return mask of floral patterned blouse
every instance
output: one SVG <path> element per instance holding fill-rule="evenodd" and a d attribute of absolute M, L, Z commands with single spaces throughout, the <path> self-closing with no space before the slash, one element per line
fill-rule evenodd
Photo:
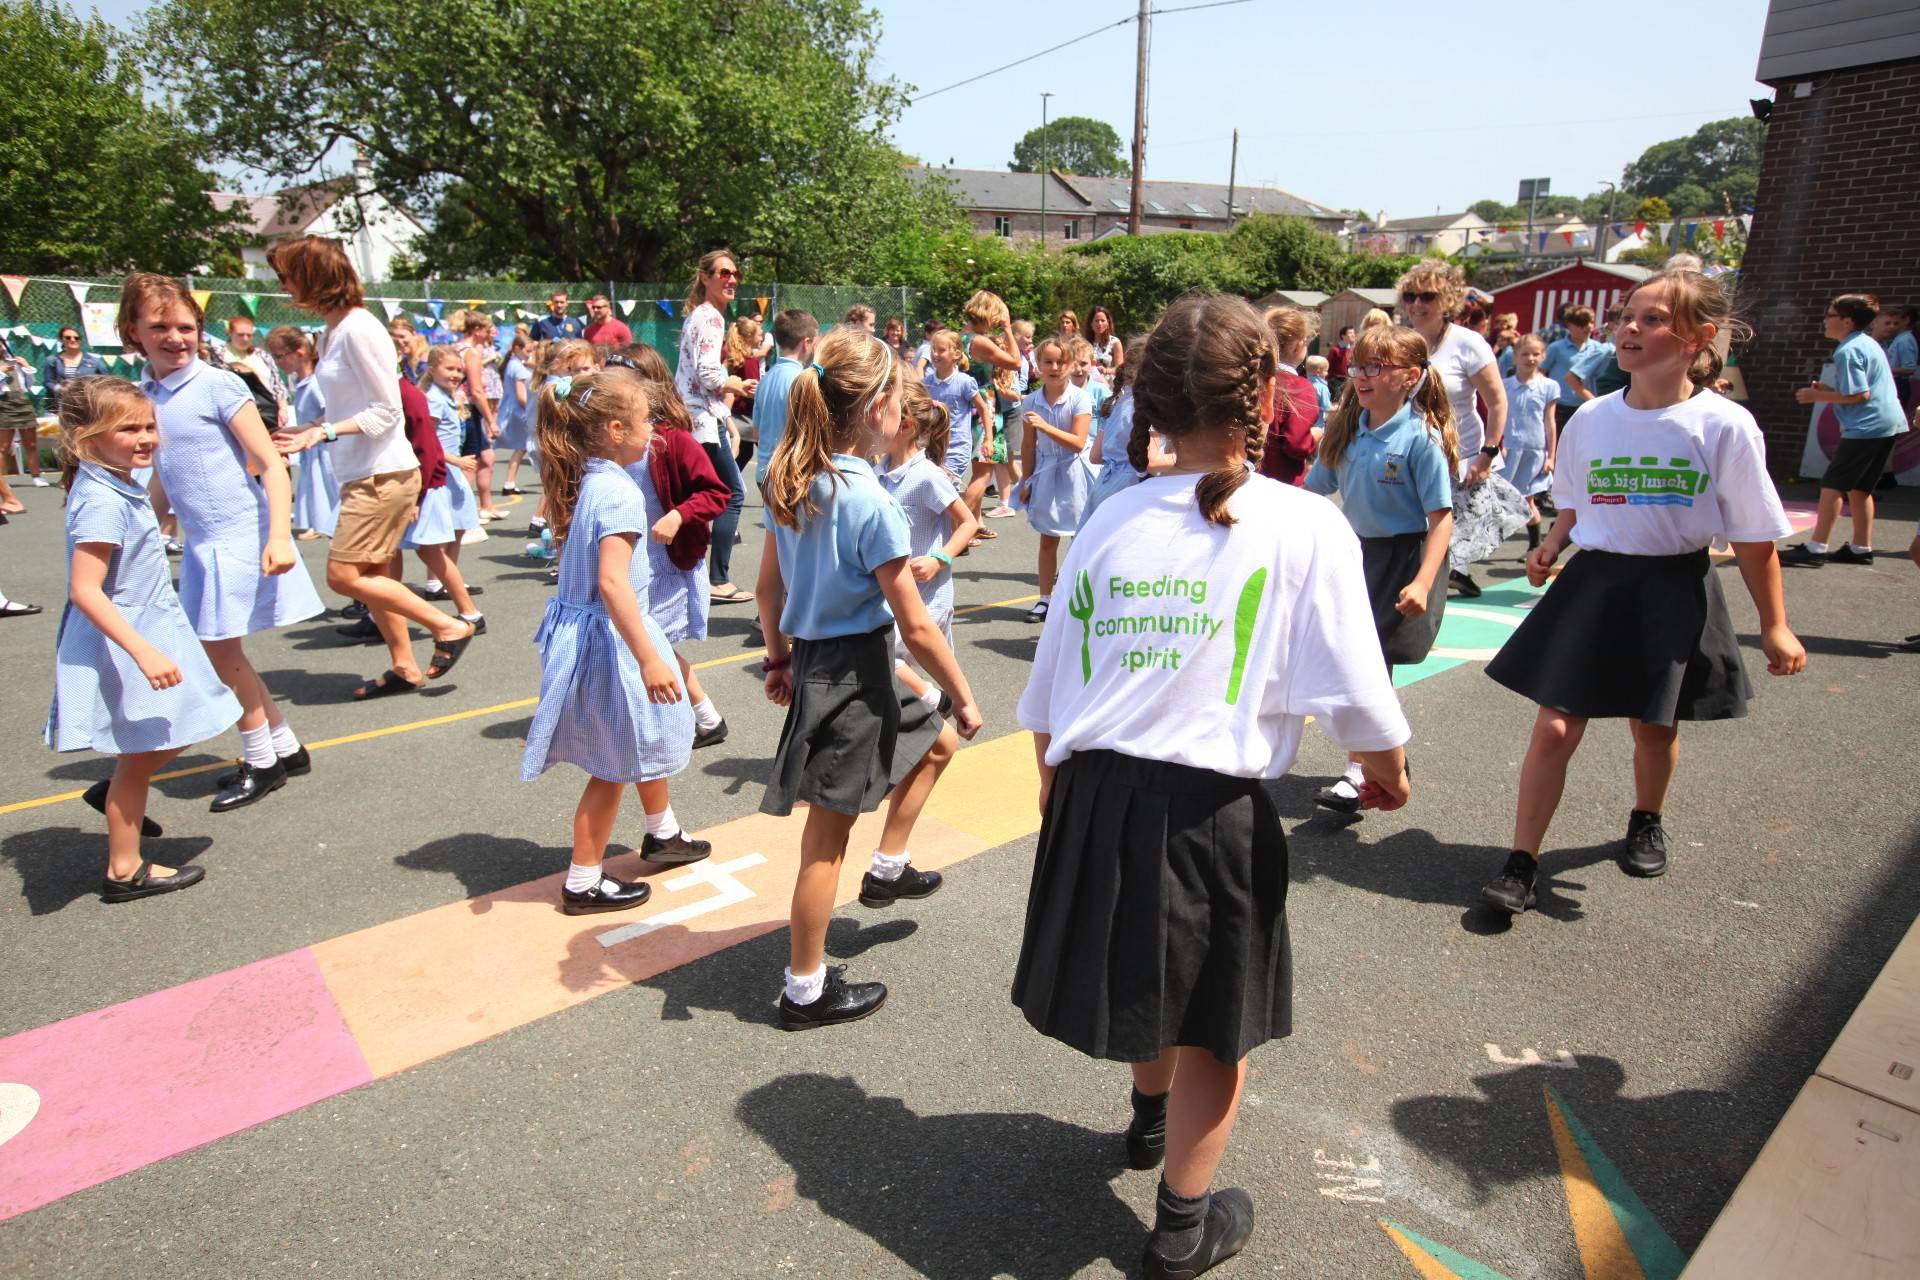
<path fill-rule="evenodd" d="M 693 421 L 695 440 L 702 444 L 719 444 L 721 437 L 721 427 L 730 414 L 721 390 L 728 376 L 723 361 L 725 319 L 711 303 L 702 302 L 686 319 L 681 333 L 675 383 Z"/>

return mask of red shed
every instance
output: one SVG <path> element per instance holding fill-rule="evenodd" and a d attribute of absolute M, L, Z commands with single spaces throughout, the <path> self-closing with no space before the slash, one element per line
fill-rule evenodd
<path fill-rule="evenodd" d="M 1570 303 L 1590 306 L 1599 319 L 1609 305 L 1622 300 L 1630 288 L 1652 274 L 1647 268 L 1629 264 L 1603 264 L 1579 260 L 1501 287 L 1494 295 L 1494 313 L 1516 313 L 1521 333 L 1537 333 L 1553 325 L 1559 307 Z"/>

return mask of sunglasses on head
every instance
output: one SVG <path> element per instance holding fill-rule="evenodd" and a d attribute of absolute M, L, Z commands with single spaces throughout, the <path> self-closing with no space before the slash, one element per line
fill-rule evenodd
<path fill-rule="evenodd" d="M 1409 291 L 1401 292 L 1401 299 L 1403 303 L 1412 303 L 1416 301 L 1429 304 L 1437 302 L 1440 298 L 1440 293 L 1429 291 Z"/>

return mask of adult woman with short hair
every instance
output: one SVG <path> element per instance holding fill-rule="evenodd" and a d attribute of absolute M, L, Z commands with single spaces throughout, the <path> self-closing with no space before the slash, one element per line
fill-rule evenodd
<path fill-rule="evenodd" d="M 275 434 L 282 453 L 295 454 L 327 440 L 340 491 L 339 523 L 329 549 L 327 580 L 330 589 L 366 605 L 390 652 L 390 670 L 354 689 L 354 698 L 364 700 L 412 691 L 449 673 L 477 632 L 473 623 L 437 611 L 388 572 L 421 497 L 419 463 L 404 431 L 395 346 L 386 328 L 365 307 L 361 283 L 339 241 L 304 235 L 275 245 L 268 260 L 297 308 L 319 315 L 326 323 L 315 371 L 329 418 L 320 424 Z M 423 675 L 413 656 L 409 622 L 428 630 L 434 641 L 432 662 Z"/>
<path fill-rule="evenodd" d="M 729 434 L 732 401 L 749 393 L 742 379 L 728 374 L 724 361 L 726 322 L 722 309 L 734 300 L 742 277 L 735 256 L 725 248 L 710 251 L 700 259 L 684 305 L 685 314 L 674 380 L 694 425 L 694 439 L 706 452 L 717 476 L 732 491 L 727 507 L 713 522 L 709 558 L 710 598 L 717 603 L 745 603 L 754 597 L 734 584 L 730 577 L 730 562 L 745 495 Z"/>

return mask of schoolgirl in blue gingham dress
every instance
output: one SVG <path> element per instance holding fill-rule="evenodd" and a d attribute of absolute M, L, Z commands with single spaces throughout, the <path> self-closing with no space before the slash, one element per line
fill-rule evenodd
<path fill-rule="evenodd" d="M 44 731 L 45 742 L 59 752 L 92 750 L 113 756 L 181 749 L 220 735 L 241 717 L 241 705 L 213 669 L 173 586 L 162 534 L 145 489 L 91 462 L 80 463 L 65 509 L 68 563 L 79 544 L 110 544 L 116 547 L 102 589 L 111 603 L 140 635 L 175 663 L 183 676 L 180 685 L 155 691 L 132 655 L 109 639 L 72 603 L 65 606 L 58 630 L 54 695 Z"/>
<path fill-rule="evenodd" d="M 339 516 L 340 494 L 330 455 L 330 444 L 322 441 L 302 452 L 297 459 L 298 472 L 293 491 L 292 523 L 295 528 L 314 530 L 331 538 L 335 532 Z M 326 421 L 325 401 L 316 375 L 310 374 L 296 382 L 293 394 L 295 421 L 301 425 Z"/>
<path fill-rule="evenodd" d="M 404 533 L 402 544 L 405 548 L 436 547 L 458 542 L 462 533 L 480 526 L 475 496 L 463 470 L 453 462 L 460 454 L 465 428 L 465 417 L 455 399 L 439 386 L 429 383 L 425 394 L 435 417 L 436 434 L 447 459 L 445 485 L 421 492 L 417 517 Z"/>
<path fill-rule="evenodd" d="M 633 479 L 610 458 L 588 458 L 572 520 L 559 552 L 559 582 L 535 638 L 542 654 L 540 700 L 527 736 L 521 776 L 530 781 L 556 763 L 573 763 L 598 780 L 645 783 L 683 772 L 689 761 L 694 733 L 693 709 L 683 690 L 679 701 L 663 705 L 650 701 L 638 660 L 614 627 L 598 591 L 600 541 L 615 534 L 631 534 L 648 543 L 651 523 L 643 494 Z M 649 610 L 651 572 L 648 555 L 637 546 L 628 573 L 650 644 L 671 662 L 669 639 Z"/>

